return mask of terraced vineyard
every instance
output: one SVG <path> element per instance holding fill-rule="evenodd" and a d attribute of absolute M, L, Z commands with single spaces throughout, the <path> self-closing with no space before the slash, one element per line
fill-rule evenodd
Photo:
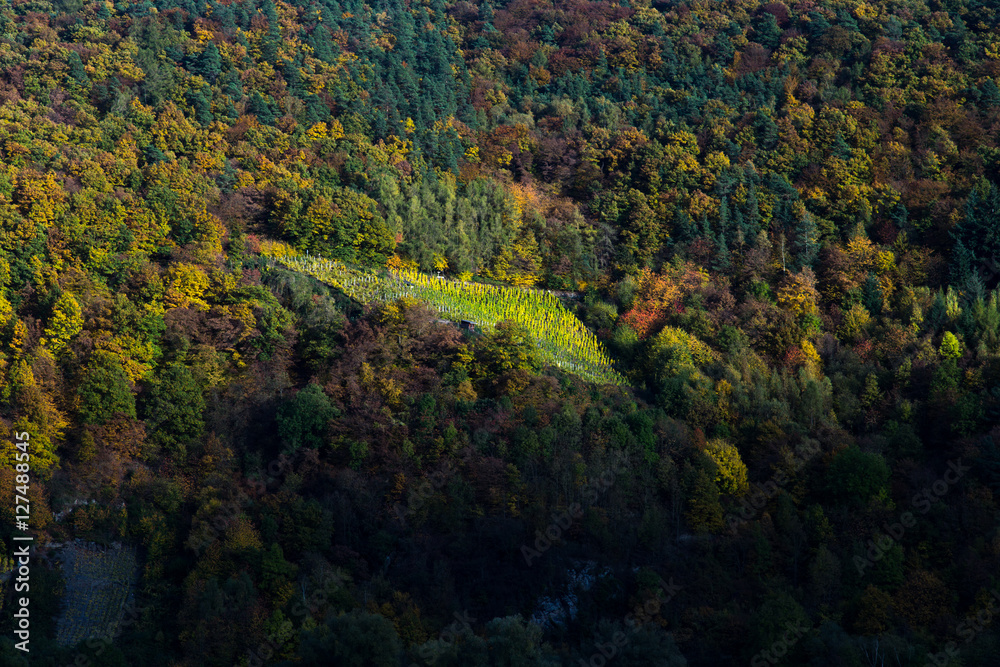
<path fill-rule="evenodd" d="M 124 617 L 138 574 L 138 565 L 134 549 L 127 547 L 93 548 L 78 542 L 65 546 L 60 556 L 66 583 L 63 611 L 58 621 L 56 642 L 62 646 L 74 646 L 84 640 L 92 638 L 112 638 L 118 635 L 118 629 Z"/>
<path fill-rule="evenodd" d="M 526 326 L 534 336 L 544 362 L 578 375 L 588 381 L 609 384 L 623 384 L 625 379 L 616 371 L 598 339 L 551 293 L 540 290 L 457 281 L 431 276 L 412 270 L 373 272 L 353 268 L 334 260 L 297 254 L 284 244 L 266 243 L 261 245 L 263 254 L 282 266 L 314 277 L 343 291 L 352 298 L 363 303 L 384 302 L 406 297 L 423 301 L 440 312 L 443 317 L 457 321 L 468 320 L 489 328 L 502 320 L 512 320 Z"/>

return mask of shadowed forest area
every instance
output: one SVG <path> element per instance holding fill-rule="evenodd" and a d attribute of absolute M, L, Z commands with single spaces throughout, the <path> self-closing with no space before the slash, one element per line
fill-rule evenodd
<path fill-rule="evenodd" d="M 675 0 L 457 0 L 133 0 L 0 0 L 0 537 L 3 569 L 0 665 L 207 667 L 342 665 L 351 667 L 831 665 L 994 665 L 1000 652 L 1000 316 L 1000 7 L 981 0 Z M 572 294 L 524 302 L 518 321 L 458 327 L 416 297 L 367 300 L 268 255 L 277 246 L 323 262 L 498 299 L 516 299 L 521 287 Z M 12 572 L 18 487 L 31 504 L 31 654 L 16 649 Z M 550 364 L 571 343 L 605 376 Z M 30 466 L 19 466 L 17 433 L 30 434 Z"/>

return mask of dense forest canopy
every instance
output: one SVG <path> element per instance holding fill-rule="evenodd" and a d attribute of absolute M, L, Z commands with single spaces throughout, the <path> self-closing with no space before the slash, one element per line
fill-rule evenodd
<path fill-rule="evenodd" d="M 31 655 L 16 649 L 13 580 L 5 575 L 0 664 L 196 667 L 242 665 L 655 665 L 991 665 L 1000 653 L 1000 410 L 1000 6 L 979 0 L 792 1 L 502 0 L 157 1 L 0 0 L 0 535 L 4 573 L 14 568 L 15 490 L 22 483 L 17 433 L 30 434 Z M 414 298 L 365 303 L 261 253 L 276 242 L 368 272 L 415 271 L 504 286 L 556 290 L 607 350 L 624 383 L 600 385 L 546 364 L 529 327 L 512 322 L 463 331 Z"/>

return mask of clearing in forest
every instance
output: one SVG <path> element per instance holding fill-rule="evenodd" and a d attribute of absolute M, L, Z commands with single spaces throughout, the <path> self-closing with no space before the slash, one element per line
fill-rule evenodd
<path fill-rule="evenodd" d="M 65 594 L 62 613 L 57 624 L 57 643 L 61 646 L 75 646 L 81 641 L 93 638 L 103 638 L 111 640 L 117 636 L 133 594 L 133 589 L 139 573 L 135 551 L 130 547 L 116 544 L 110 547 L 102 547 L 77 541 L 63 547 L 60 557 L 65 583 Z"/>
<path fill-rule="evenodd" d="M 624 379 L 614 368 L 611 360 L 594 334 L 553 295 L 548 291 L 445 279 L 406 269 L 375 272 L 350 267 L 339 261 L 298 254 L 283 243 L 264 243 L 261 252 L 271 260 L 287 268 L 303 273 L 340 289 L 350 297 L 362 303 L 385 302 L 403 298 L 412 298 L 423 302 L 439 311 L 443 317 L 456 321 L 467 320 L 483 327 L 491 327 L 502 320 L 512 320 L 527 327 L 535 339 L 543 362 L 575 374 L 590 382 L 606 384 L 624 384 Z"/>

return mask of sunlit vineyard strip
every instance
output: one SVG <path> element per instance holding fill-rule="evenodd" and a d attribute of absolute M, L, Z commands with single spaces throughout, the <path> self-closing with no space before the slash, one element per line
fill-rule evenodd
<path fill-rule="evenodd" d="M 384 302 L 406 297 L 425 302 L 440 312 L 443 317 L 456 321 L 469 320 L 482 327 L 491 327 L 502 320 L 512 320 L 526 326 L 535 339 L 543 361 L 595 383 L 624 384 L 624 379 L 613 367 L 612 362 L 595 336 L 551 293 L 540 290 L 449 280 L 406 269 L 376 273 L 353 268 L 335 260 L 296 254 L 283 244 L 271 243 L 262 245 L 262 252 L 271 259 L 288 268 L 314 277 L 341 290 L 353 299 L 363 303 Z"/>

